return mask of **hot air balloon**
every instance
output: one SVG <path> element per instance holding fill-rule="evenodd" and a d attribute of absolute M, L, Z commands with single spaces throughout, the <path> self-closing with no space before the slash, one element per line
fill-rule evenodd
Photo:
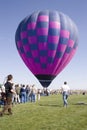
<path fill-rule="evenodd" d="M 40 82 L 43 87 L 48 87 L 53 79 L 63 70 L 70 61 L 74 55 L 77 49 L 78 45 L 78 32 L 77 28 L 75 24 L 68 16 L 61 12 L 55 11 L 51 11 L 46 10 L 42 11 L 39 11 L 35 12 L 28 16 L 23 19 L 19 24 L 16 31 L 15 38 L 17 49 L 22 59 L 31 72 L 33 73 Z"/>

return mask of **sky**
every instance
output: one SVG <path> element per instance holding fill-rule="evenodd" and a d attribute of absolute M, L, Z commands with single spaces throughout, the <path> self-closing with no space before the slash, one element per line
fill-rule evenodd
<path fill-rule="evenodd" d="M 30 84 L 34 84 L 38 87 L 36 88 L 42 88 L 42 87 L 39 82 L 29 70 L 24 63 L 18 53 L 15 42 L 15 33 L 19 23 L 27 16 L 31 14 L 36 11 L 45 10 L 57 10 L 60 12 L 62 12 L 67 15 L 74 21 L 77 26 L 79 33 L 79 38 L 78 49 L 75 55 L 68 65 L 67 66 L 52 82 L 48 88 L 51 89 L 60 89 L 60 88 L 64 81 L 67 81 L 71 89 L 82 89 L 87 90 L 87 57 L 86 59 L 87 53 L 87 6 L 87 0 L 0 0 L 0 83 L 3 83 L 5 78 L 8 74 L 12 74 L 14 78 L 13 77 L 13 82 L 15 83 Z"/>

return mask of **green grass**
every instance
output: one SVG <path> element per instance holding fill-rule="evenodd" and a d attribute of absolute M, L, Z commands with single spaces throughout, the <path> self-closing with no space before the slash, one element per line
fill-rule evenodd
<path fill-rule="evenodd" d="M 87 130 L 87 106 L 86 104 L 82 104 L 80 105 L 76 103 L 81 102 L 87 103 L 87 95 L 73 95 L 69 96 L 68 100 L 69 104 L 70 105 L 66 108 L 63 107 L 62 96 L 63 95 L 51 95 L 49 96 L 42 96 L 40 101 L 39 101 L 35 103 L 31 103 L 19 104 L 14 106 L 13 109 L 14 114 L 11 116 L 5 115 L 2 117 L 0 117 L 0 130 Z"/>

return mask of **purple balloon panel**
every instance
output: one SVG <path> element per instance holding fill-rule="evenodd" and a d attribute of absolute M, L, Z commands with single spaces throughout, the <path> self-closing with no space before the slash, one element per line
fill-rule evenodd
<path fill-rule="evenodd" d="M 76 26 L 74 22 L 66 15 L 60 12 L 56 11 L 39 11 L 41 12 L 37 12 L 33 13 L 29 16 L 22 20 L 18 26 L 15 37 L 16 41 L 16 45 L 19 53 L 21 57 L 26 65 L 31 71 L 34 75 L 51 75 L 55 76 L 59 74 L 66 66 L 70 61 L 74 55 L 77 49 L 78 45 L 78 31 Z"/>

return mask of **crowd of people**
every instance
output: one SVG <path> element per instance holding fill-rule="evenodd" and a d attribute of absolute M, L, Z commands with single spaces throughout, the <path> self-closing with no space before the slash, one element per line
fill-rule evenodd
<path fill-rule="evenodd" d="M 0 116 L 3 116 L 6 110 L 8 110 L 8 114 L 11 115 L 12 113 L 12 105 L 17 104 L 29 102 L 36 102 L 36 100 L 40 100 L 40 98 L 41 90 L 36 88 L 37 87 L 33 84 L 34 85 L 28 85 L 20 84 L 22 85 L 16 84 L 15 85 L 12 81 L 13 77 L 10 73 L 7 77 L 6 81 L 0 88 L 0 105 L 3 105 L 3 109 L 0 113 Z"/>
<path fill-rule="evenodd" d="M 47 97 L 50 93 L 48 89 L 43 89 L 43 91 L 40 90 L 42 89 L 36 89 L 38 88 L 34 85 L 36 84 L 31 85 L 27 85 L 21 84 L 22 85 L 16 84 L 14 84 L 12 80 L 13 78 L 13 77 L 10 73 L 7 77 L 6 81 L 0 88 L 0 105 L 3 105 L 3 108 L 1 112 L 0 111 L 0 116 L 3 116 L 6 110 L 7 111 L 8 109 L 8 114 L 11 115 L 12 115 L 12 105 L 17 104 L 29 102 L 36 102 L 36 100 L 40 100 L 41 93 L 43 95 L 47 95 Z M 67 99 L 68 98 L 70 89 L 68 85 L 67 86 L 67 82 L 63 82 L 65 83 L 61 86 L 61 90 L 63 97 L 63 103 L 64 107 L 67 107 L 68 104 Z"/>
<path fill-rule="evenodd" d="M 37 89 L 34 84 L 32 85 L 28 85 L 20 84 L 22 85 L 17 84 L 15 85 L 13 85 L 12 88 L 14 92 L 13 94 L 12 92 L 12 104 L 17 104 L 29 102 L 36 102 L 36 100 L 40 100 L 41 90 L 42 89 Z M 5 94 L 5 86 L 3 85 L 0 89 L 0 98 L 2 98 L 3 94 L 4 92 Z"/>
<path fill-rule="evenodd" d="M 36 85 L 26 85 L 22 84 L 24 85 L 20 84 L 22 85 L 16 84 L 18 85 L 13 86 L 13 88 L 15 92 L 15 94 L 13 94 L 12 99 L 12 104 L 16 103 L 14 104 L 21 103 L 32 102 L 36 102 L 36 100 L 40 100 L 40 89 L 38 89 L 34 86 Z"/>

